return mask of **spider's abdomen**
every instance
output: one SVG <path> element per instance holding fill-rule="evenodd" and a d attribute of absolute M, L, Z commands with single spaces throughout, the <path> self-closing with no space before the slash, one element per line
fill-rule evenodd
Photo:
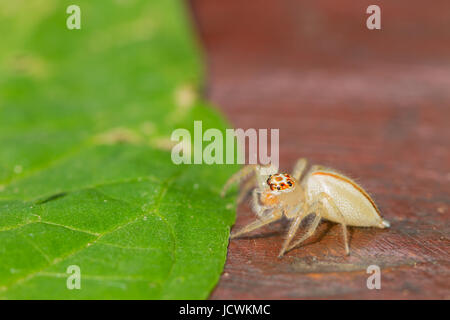
<path fill-rule="evenodd" d="M 382 219 L 379 210 L 370 196 L 357 184 L 349 178 L 331 170 L 329 171 L 317 171 L 311 173 L 307 181 L 307 194 L 310 199 L 318 199 L 322 193 L 326 193 L 333 201 L 343 216 L 347 224 L 351 226 L 371 226 L 383 228 L 388 226 L 388 222 Z M 326 208 L 326 212 L 323 218 L 336 222 L 341 221 L 340 217 L 328 200 L 323 202 Z"/>

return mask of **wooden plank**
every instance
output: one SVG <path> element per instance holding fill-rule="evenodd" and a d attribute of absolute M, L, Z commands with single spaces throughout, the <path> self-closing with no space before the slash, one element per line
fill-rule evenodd
<path fill-rule="evenodd" d="M 349 228 L 351 256 L 345 256 L 340 227 L 328 222 L 322 223 L 317 234 L 301 247 L 290 252 L 282 259 L 276 258 L 287 227 L 286 222 L 277 223 L 247 237 L 231 241 L 225 271 L 211 299 L 288 299 L 311 298 L 355 299 L 450 298 L 449 215 L 450 195 L 450 27 L 450 1 L 438 0 L 431 4 L 424 1 L 376 1 L 382 10 L 382 30 L 369 31 L 365 26 L 366 8 L 372 3 L 368 1 L 296 1 L 292 0 L 242 1 L 192 0 L 191 4 L 208 63 L 208 78 L 207 95 L 229 118 L 236 128 L 280 128 L 280 167 L 289 171 L 298 157 L 307 157 L 313 162 L 333 167 L 347 174 L 367 189 L 392 227 L 388 230 L 356 228 Z M 377 264 L 381 269 L 382 290 L 368 290 L 366 284 L 368 276 L 366 267 Z M 238 210 L 236 229 L 251 221 L 255 216 L 245 203 Z"/>

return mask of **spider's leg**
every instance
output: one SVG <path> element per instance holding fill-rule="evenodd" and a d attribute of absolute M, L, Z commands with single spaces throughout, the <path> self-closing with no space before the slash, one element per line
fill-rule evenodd
<path fill-rule="evenodd" d="M 286 251 L 288 251 L 292 249 L 313 235 L 319 224 L 322 216 L 321 211 L 323 210 L 323 206 L 321 202 L 319 201 L 313 204 L 306 212 L 305 217 L 309 215 L 310 214 L 315 213 L 315 217 L 313 221 L 309 227 L 308 231 L 298 240 L 295 243 L 288 247 Z"/>
<path fill-rule="evenodd" d="M 259 193 L 257 189 L 254 189 L 252 193 L 252 202 L 251 200 L 252 209 L 257 215 L 258 216 L 262 216 L 264 212 L 264 211 L 268 209 L 269 208 L 260 204 L 259 199 L 258 193 Z"/>
<path fill-rule="evenodd" d="M 240 170 L 231 176 L 227 182 L 225 184 L 221 192 L 221 196 L 224 197 L 228 189 L 235 183 L 237 183 L 243 180 L 253 174 L 256 174 L 257 165 L 246 165 Z"/>
<path fill-rule="evenodd" d="M 337 214 L 340 218 L 339 224 L 340 223 L 341 224 L 343 233 L 345 249 L 347 255 L 351 254 L 350 253 L 348 242 L 347 225 L 346 227 L 345 219 L 342 213 L 335 203 L 331 196 L 324 192 L 318 195 L 323 199 L 327 199 L 325 200 L 331 205 L 333 209 Z"/>
<path fill-rule="evenodd" d="M 290 250 L 311 236 L 315 231 L 320 221 L 322 213 L 320 213 L 327 209 L 323 205 L 323 201 L 327 201 L 328 203 L 337 214 L 340 218 L 339 224 L 341 224 L 343 232 L 346 254 L 349 255 L 349 249 L 348 242 L 347 229 L 344 217 L 332 198 L 326 193 L 322 192 L 318 196 L 316 201 L 311 207 L 308 211 L 307 215 L 311 213 L 316 212 L 316 217 L 307 233 L 303 237 L 297 241 L 291 246 L 287 249 Z"/>
<path fill-rule="evenodd" d="M 300 181 L 300 179 L 306 168 L 308 162 L 306 158 L 302 158 L 298 160 L 297 161 L 293 169 L 292 176 L 298 181 Z"/>
<path fill-rule="evenodd" d="M 281 211 L 277 210 L 276 210 L 271 213 L 266 215 L 262 218 L 258 219 L 247 225 L 238 231 L 231 234 L 230 238 L 232 239 L 237 237 L 243 234 L 250 232 L 259 228 L 263 226 L 278 220 L 282 217 L 282 215 Z"/>
<path fill-rule="evenodd" d="M 236 201 L 237 204 L 240 204 L 248 195 L 250 191 L 251 190 L 255 187 L 257 186 L 258 182 L 255 176 L 251 176 L 243 185 L 239 193 L 238 198 Z"/>
<path fill-rule="evenodd" d="M 282 257 L 284 254 L 289 245 L 297 231 L 299 227 L 301 222 L 305 216 L 304 213 L 305 211 L 303 207 L 300 211 L 298 207 L 295 207 L 292 211 L 294 214 L 294 219 L 290 226 L 288 234 L 279 253 L 278 257 Z M 287 215 L 291 217 L 291 214 Z"/>

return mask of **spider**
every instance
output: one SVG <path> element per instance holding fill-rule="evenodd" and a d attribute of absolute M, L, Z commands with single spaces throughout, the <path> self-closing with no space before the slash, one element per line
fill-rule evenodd
<path fill-rule="evenodd" d="M 308 161 L 304 158 L 300 158 L 294 167 L 292 175 L 281 173 L 269 175 L 262 174 L 262 169 L 267 173 L 267 166 L 253 165 L 245 166 L 228 180 L 221 193 L 223 198 L 232 184 L 241 181 L 245 181 L 241 189 L 237 202 L 241 203 L 253 188 L 251 204 L 257 216 L 256 220 L 237 231 L 232 233 L 230 238 L 232 239 L 280 219 L 285 216 L 288 220 L 292 220 L 288 233 L 279 253 L 278 257 L 282 257 L 284 253 L 292 249 L 313 235 L 322 218 L 340 224 L 342 228 L 346 254 L 350 254 L 348 243 L 347 226 L 388 228 L 390 224 L 381 217 L 379 210 L 370 196 L 357 183 L 333 169 L 328 168 L 318 165 L 314 165 L 306 172 Z M 300 239 L 290 244 L 303 219 L 314 213 L 314 218 L 307 231 Z"/>

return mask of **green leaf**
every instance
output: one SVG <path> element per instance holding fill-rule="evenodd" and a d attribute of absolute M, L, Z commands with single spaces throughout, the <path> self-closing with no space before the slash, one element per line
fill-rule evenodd
<path fill-rule="evenodd" d="M 96 2 L 85 0 L 76 1 L 81 9 L 81 30 L 67 30 L 66 23 L 68 1 L 31 0 L 19 3 L 7 1 L 0 2 L 0 30 L 4 30 L 0 44 L 0 299 L 205 299 L 218 280 L 225 261 L 230 226 L 235 221 L 232 200 L 219 198 L 219 191 L 227 177 L 236 170 L 236 166 L 174 165 L 171 160 L 170 134 L 175 128 L 184 127 L 192 131 L 194 119 L 203 121 L 203 128 L 226 128 L 226 123 L 214 110 L 197 97 L 202 71 L 183 5 L 177 0 Z M 78 265 L 81 271 L 81 289 L 68 290 L 66 283 L 68 276 L 67 267 Z"/>

